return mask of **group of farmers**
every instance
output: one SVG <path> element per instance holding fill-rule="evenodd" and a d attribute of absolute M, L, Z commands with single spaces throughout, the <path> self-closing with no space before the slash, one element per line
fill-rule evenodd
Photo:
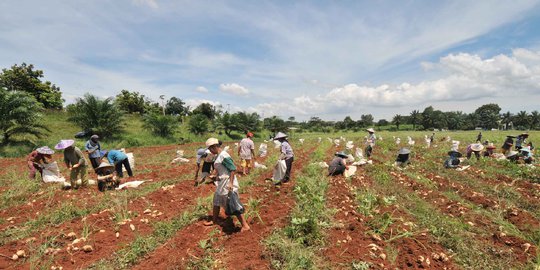
<path fill-rule="evenodd" d="M 133 176 L 128 157 L 125 153 L 119 150 L 114 150 L 106 151 L 101 149 L 98 135 L 92 135 L 85 145 L 85 151 L 88 155 L 92 167 L 98 176 L 98 187 L 101 191 L 118 186 L 123 175 L 122 165 L 124 166 L 129 176 Z M 62 150 L 64 155 L 64 162 L 70 173 L 69 179 L 70 187 L 76 189 L 80 187 L 84 187 L 88 185 L 87 174 L 87 161 L 82 151 L 74 145 L 75 140 L 67 139 L 59 142 L 55 147 L 56 150 Z M 43 175 L 43 170 L 46 169 L 46 165 L 52 163 L 52 155 L 56 152 L 47 146 L 43 146 L 35 150 L 28 155 L 27 160 L 30 178 L 35 180 L 36 171 Z"/>
<path fill-rule="evenodd" d="M 203 183 L 214 183 L 216 187 L 213 200 L 213 209 L 212 220 L 205 222 L 206 225 L 220 224 L 219 217 L 220 210 L 226 208 L 228 203 L 230 192 L 237 194 L 239 186 L 237 176 L 237 169 L 233 160 L 230 154 L 222 148 L 222 142 L 215 138 L 210 138 L 205 142 L 206 148 L 197 149 L 197 170 L 195 176 L 195 186 L 199 185 Z M 240 159 L 241 169 L 240 173 L 244 175 L 248 175 L 256 159 L 254 142 L 252 141 L 253 133 L 248 132 L 238 145 L 238 149 L 237 153 Z M 279 132 L 272 138 L 280 142 L 281 152 L 279 159 L 285 161 L 286 166 L 286 170 L 282 179 L 277 179 L 276 186 L 290 181 L 292 167 L 294 159 L 294 153 L 292 148 L 287 139 L 288 137 L 285 133 Z M 250 229 L 242 213 L 237 213 L 236 215 L 242 226 L 241 231 L 245 231 Z M 199 178 L 199 170 L 201 170 L 201 174 Z M 203 163 L 201 169 L 201 162 Z"/>

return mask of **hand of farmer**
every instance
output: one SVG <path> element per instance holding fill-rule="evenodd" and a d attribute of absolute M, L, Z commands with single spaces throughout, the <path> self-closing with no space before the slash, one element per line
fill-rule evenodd
<path fill-rule="evenodd" d="M 75 164 L 75 166 L 74 164 L 72 168 L 77 168 L 81 165 L 79 164 Z"/>

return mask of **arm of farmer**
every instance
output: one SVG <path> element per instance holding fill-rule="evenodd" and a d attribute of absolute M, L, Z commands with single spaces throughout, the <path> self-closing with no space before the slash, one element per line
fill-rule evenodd
<path fill-rule="evenodd" d="M 228 182 L 228 187 L 231 191 L 233 189 L 234 175 L 235 175 L 236 167 L 234 164 L 233 160 L 229 157 L 228 157 L 223 160 L 222 164 L 227 168 L 230 173 L 229 184 Z"/>
<path fill-rule="evenodd" d="M 94 152 L 98 149 L 98 145 L 96 143 L 96 146 L 93 146 L 89 143 L 91 142 L 87 142 L 85 146 L 86 151 L 90 154 Z"/>

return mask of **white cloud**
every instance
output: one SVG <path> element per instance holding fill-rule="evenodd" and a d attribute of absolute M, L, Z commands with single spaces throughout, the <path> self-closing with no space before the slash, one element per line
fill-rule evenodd
<path fill-rule="evenodd" d="M 220 84 L 220 86 L 219 87 L 221 91 L 237 95 L 245 95 L 249 94 L 249 90 L 246 88 L 242 86 L 235 83 L 230 83 L 226 84 Z"/>
<path fill-rule="evenodd" d="M 159 7 L 157 3 L 157 0 L 133 0 L 133 4 L 134 3 L 139 6 L 147 6 L 153 9 L 157 9 Z"/>
<path fill-rule="evenodd" d="M 208 93 L 208 89 L 202 86 L 197 86 L 199 87 L 196 87 L 195 91 L 202 93 Z"/>
<path fill-rule="evenodd" d="M 357 112 L 366 107 L 387 107 L 414 106 L 422 104 L 440 102 L 455 102 L 455 110 L 462 110 L 458 104 L 462 101 L 478 100 L 485 98 L 492 99 L 528 97 L 532 94 L 538 95 L 540 91 L 540 62 L 536 60 L 536 64 L 528 64 L 519 61 L 516 55 L 498 55 L 488 59 L 483 59 L 479 56 L 463 53 L 451 54 L 440 59 L 439 63 L 429 65 L 439 68 L 447 75 L 439 79 L 426 81 L 415 84 L 405 83 L 394 85 L 383 84 L 375 87 L 358 85 L 353 83 L 332 89 L 324 94 L 309 96 L 303 95 L 281 103 L 262 103 L 250 109 L 257 111 L 264 111 L 270 115 L 274 114 L 283 116 L 299 114 L 306 116 L 320 114 L 330 114 L 335 112 L 352 113 Z M 518 57 L 525 57 L 529 59 L 540 59 L 540 53 L 521 49 L 515 51 Z"/>

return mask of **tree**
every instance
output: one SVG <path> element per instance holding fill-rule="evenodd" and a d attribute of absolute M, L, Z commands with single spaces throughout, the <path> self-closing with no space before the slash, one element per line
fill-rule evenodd
<path fill-rule="evenodd" d="M 396 114 L 393 118 L 392 123 L 397 126 L 396 127 L 399 131 L 399 126 L 401 125 L 402 121 L 402 116 L 400 114 Z"/>
<path fill-rule="evenodd" d="M 190 132 L 195 133 L 193 134 L 201 135 L 208 131 L 209 127 L 208 126 L 209 122 L 208 117 L 202 114 L 195 114 L 193 115 L 192 115 L 189 121 L 189 128 Z"/>
<path fill-rule="evenodd" d="M 413 130 L 417 129 L 416 128 L 416 125 L 420 123 L 421 121 L 421 115 L 419 111 L 417 110 L 413 110 L 410 114 L 409 123 L 413 125 Z"/>
<path fill-rule="evenodd" d="M 540 114 L 539 112 L 535 110 L 536 111 L 532 111 L 530 115 L 530 127 L 529 127 L 532 131 L 532 129 L 536 129 L 540 127 Z"/>
<path fill-rule="evenodd" d="M 460 111 L 455 112 L 451 111 L 452 112 L 447 112 L 446 111 L 445 116 L 447 123 L 447 128 L 450 130 L 457 130 L 464 129 L 465 115 Z"/>
<path fill-rule="evenodd" d="M 201 103 L 200 105 L 195 108 L 192 112 L 192 114 L 201 114 L 205 116 L 210 120 L 214 120 L 219 114 L 217 108 L 209 103 Z"/>
<path fill-rule="evenodd" d="M 42 104 L 44 108 L 53 109 L 62 109 L 63 100 L 60 88 L 48 81 L 42 82 L 40 78 L 44 78 L 42 70 L 34 70 L 34 66 L 32 64 L 28 65 L 24 63 L 19 66 L 15 64 L 9 69 L 2 69 L 2 73 L 0 73 L 0 88 L 3 88 L 9 91 L 23 91 L 33 96 L 38 102 Z"/>
<path fill-rule="evenodd" d="M 171 97 L 167 102 L 165 108 L 165 110 L 166 114 L 177 115 L 183 116 L 188 114 L 188 107 L 185 106 L 185 102 L 184 102 L 180 99 L 176 97 Z"/>
<path fill-rule="evenodd" d="M 521 111 L 515 115 L 513 119 L 514 127 L 515 125 L 516 129 L 523 130 L 529 127 L 530 125 L 530 119 L 526 111 Z"/>
<path fill-rule="evenodd" d="M 377 123 L 377 124 L 379 127 L 388 125 L 390 123 L 385 119 L 380 119 Z"/>
<path fill-rule="evenodd" d="M 251 113 L 251 114 L 244 112 L 238 112 L 234 114 L 234 119 L 237 123 L 238 132 L 239 131 L 246 133 L 249 131 L 257 131 L 261 129 L 259 129 L 260 121 L 260 116 L 256 113 Z"/>
<path fill-rule="evenodd" d="M 368 115 L 361 115 L 361 119 L 360 119 L 363 125 L 359 127 L 366 127 L 373 126 L 374 122 L 374 117 L 370 114 L 366 114 Z"/>
<path fill-rule="evenodd" d="M 486 104 L 481 106 L 475 110 L 475 112 L 478 116 L 479 117 L 479 121 L 478 125 L 484 129 L 489 129 L 498 128 L 499 118 L 499 114 L 501 109 L 498 104 L 491 103 L 490 104 Z"/>
<path fill-rule="evenodd" d="M 279 131 L 285 131 L 287 128 L 285 121 L 276 116 L 274 116 L 270 118 L 265 118 L 263 121 L 263 125 L 265 129 L 270 130 L 271 132 L 275 133 Z"/>
<path fill-rule="evenodd" d="M 175 116 L 167 115 L 163 115 L 159 113 L 150 113 L 144 115 L 143 118 L 144 124 L 143 122 L 143 127 L 152 132 L 152 133 L 161 137 L 169 137 L 173 135 L 175 131 L 178 127 L 178 121 Z"/>
<path fill-rule="evenodd" d="M 158 102 L 153 102 L 148 98 L 144 95 L 137 92 L 132 92 L 124 89 L 117 95 L 115 99 L 115 103 L 123 110 L 128 113 L 136 113 L 140 114 L 151 113 L 161 113 L 161 108 Z"/>
<path fill-rule="evenodd" d="M 501 123 L 504 124 L 504 129 L 507 130 L 511 122 L 512 124 L 512 120 L 513 116 L 509 111 L 501 115 Z"/>
<path fill-rule="evenodd" d="M 50 131 L 45 125 L 41 124 L 41 114 L 39 113 L 42 109 L 42 105 L 35 100 L 36 99 L 27 93 L 19 91 L 8 91 L 4 89 L 0 89 L 0 113 L 3 117 L 0 117 L 0 130 L 2 137 L 0 145 L 5 145 L 12 141 L 14 136 L 28 135 L 40 138 L 44 136 L 46 131 Z"/>
<path fill-rule="evenodd" d="M 434 108 L 431 106 L 428 107 L 427 106 L 421 114 L 422 122 L 421 122 L 424 129 L 430 129 L 434 127 L 434 118 L 433 120 L 434 112 Z"/>
<path fill-rule="evenodd" d="M 68 107 L 68 114 L 70 115 L 68 119 L 80 127 L 84 130 L 90 130 L 101 137 L 107 137 L 112 136 L 123 131 L 123 112 L 113 100 L 112 98 L 101 99 L 93 95 L 86 93 L 83 98 L 78 98 L 74 104 Z"/>

